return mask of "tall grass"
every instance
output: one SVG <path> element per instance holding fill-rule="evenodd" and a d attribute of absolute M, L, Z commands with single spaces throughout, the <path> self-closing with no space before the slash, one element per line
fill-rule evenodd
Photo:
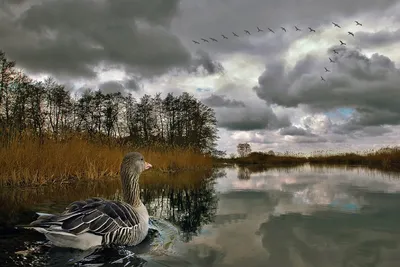
<path fill-rule="evenodd" d="M 188 170 L 206 168 L 212 168 L 212 159 L 195 151 L 190 149 L 174 148 L 167 149 L 153 148 L 136 148 L 128 145 L 108 144 L 103 144 L 99 142 L 92 142 L 80 137 L 72 137 L 65 140 L 56 142 L 55 140 L 47 139 L 42 144 L 36 139 L 32 137 L 26 136 L 11 141 L 7 147 L 0 148 L 0 186 L 31 186 L 56 183 L 64 183 L 68 182 L 72 179 L 87 179 L 91 180 L 118 176 L 120 164 L 125 153 L 132 151 L 138 151 L 142 153 L 147 161 L 153 165 L 153 171 L 174 172 L 180 170 Z"/>
<path fill-rule="evenodd" d="M 219 159 L 219 161 L 240 164 L 260 164 L 266 166 L 280 166 L 299 165 L 305 163 L 309 163 L 315 165 L 321 164 L 322 165 L 359 165 L 382 169 L 389 170 L 400 170 L 400 148 L 396 147 L 391 148 L 387 147 L 388 148 L 383 148 L 376 151 L 370 151 L 362 153 L 349 153 L 327 154 L 319 153 L 321 154 L 308 157 L 304 156 L 290 155 L 285 156 L 281 155 L 275 156 L 260 152 L 253 152 L 245 157 L 226 159 Z"/>
<path fill-rule="evenodd" d="M 310 164 L 349 165 L 362 165 L 379 168 L 386 169 L 400 169 L 400 148 L 385 148 L 379 150 L 365 153 L 361 154 L 353 153 L 345 153 L 333 155 L 323 155 L 311 157 L 307 158 Z"/>
<path fill-rule="evenodd" d="M 299 156 L 279 156 L 269 155 L 265 153 L 261 152 L 253 152 L 248 155 L 249 156 L 228 159 L 224 159 L 223 162 L 233 163 L 240 164 L 262 164 L 265 166 L 290 166 L 302 164 L 307 162 L 307 158 Z"/>

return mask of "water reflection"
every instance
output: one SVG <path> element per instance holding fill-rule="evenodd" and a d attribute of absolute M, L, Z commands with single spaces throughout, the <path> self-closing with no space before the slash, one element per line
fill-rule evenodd
<path fill-rule="evenodd" d="M 178 231 L 168 231 L 174 224 L 181 232 L 179 239 L 186 242 L 190 240 L 192 235 L 197 234 L 202 225 L 211 222 L 216 211 L 217 201 L 214 185 L 214 181 L 217 177 L 224 176 L 224 172 L 220 170 L 210 170 L 200 172 L 182 173 L 174 175 L 158 177 L 144 177 L 142 184 L 142 199 L 149 211 L 150 215 L 156 218 L 155 225 L 159 227 L 163 222 L 168 221 L 170 225 L 162 224 L 163 240 L 152 238 L 135 248 L 120 251 L 108 250 L 92 254 L 87 260 L 99 262 L 113 262 L 113 266 L 126 266 L 127 260 L 131 266 L 140 266 L 147 260 L 139 259 L 134 254 L 148 253 L 158 245 L 170 242 L 165 240 L 168 235 L 179 235 Z M 122 199 L 119 180 L 111 180 L 100 183 L 87 183 L 73 184 L 65 186 L 4 190 L 0 193 L 0 201 L 5 204 L 0 207 L 0 262 L 11 264 L 16 263 L 16 258 L 26 258 L 26 254 L 39 254 L 33 259 L 29 259 L 35 261 L 35 266 L 42 264 L 46 265 L 63 266 L 61 262 L 68 261 L 69 257 L 84 258 L 85 254 L 58 248 L 43 248 L 44 237 L 33 231 L 17 230 L 12 226 L 20 224 L 27 224 L 36 217 L 35 211 L 54 213 L 62 212 L 66 205 L 75 200 L 96 196 L 111 199 Z M 16 250 L 22 252 L 12 259 L 6 255 L 13 255 Z M 121 255 L 122 251 L 129 252 L 123 261 Z M 164 179 L 169 179 L 168 184 Z M 38 249 L 38 245 L 43 247 Z"/>
<path fill-rule="evenodd" d="M 301 167 L 268 169 L 248 168 L 226 168 L 212 172 L 186 175 L 197 175 L 199 180 L 187 177 L 162 178 L 174 180 L 160 182 L 160 179 L 146 178 L 143 182 L 143 199 L 163 233 L 149 237 L 140 247 L 111 249 L 97 252 L 81 261 L 82 266 L 217 266 L 228 267 L 245 266 L 326 267 L 397 266 L 400 259 L 400 212 L 400 179 L 397 173 L 386 173 L 357 167 L 347 168 L 313 167 L 306 165 Z M 46 191 L 37 194 L 20 192 L 1 196 L 10 212 L 7 216 L 15 221 L 21 221 L 23 211 L 44 210 L 61 210 L 66 202 L 89 196 L 100 196 L 120 199 L 119 186 L 110 184 L 84 189 L 70 187 L 64 191 L 60 189 L 40 189 Z M 0 248 L 7 246 L 12 248 L 9 253 L 43 242 L 43 237 L 31 232 L 23 234 L 9 231 L 7 240 L 0 238 Z M 37 253 L 36 266 L 41 262 L 60 261 L 65 252 L 47 248 Z M 53 196 L 49 198 L 47 190 L 54 190 Z"/>

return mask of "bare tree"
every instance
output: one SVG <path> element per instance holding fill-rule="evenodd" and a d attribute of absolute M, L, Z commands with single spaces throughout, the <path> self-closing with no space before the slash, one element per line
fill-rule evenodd
<path fill-rule="evenodd" d="M 190 148 L 217 156 L 223 156 L 225 152 L 216 150 L 217 131 L 215 114 L 214 110 L 208 107 L 188 93 L 184 93 L 178 96 L 167 94 L 163 99 L 159 93 L 153 97 L 147 94 L 137 100 L 129 94 L 124 96 L 120 93 L 106 93 L 88 88 L 80 94 L 73 95 L 54 79 L 50 77 L 43 82 L 35 81 L 15 69 L 15 62 L 8 61 L 4 53 L 0 51 L 0 129 L 1 145 L 6 145 L 13 135 L 21 136 L 25 132 L 30 132 L 37 136 L 43 142 L 45 137 L 61 140 L 71 134 L 83 134 L 88 138 L 106 142 L 111 139 L 123 142 L 129 141 L 137 146 L 154 146 L 161 143 L 165 146 L 176 146 Z"/>
<path fill-rule="evenodd" d="M 249 143 L 241 143 L 237 145 L 237 151 L 239 156 L 241 157 L 245 157 L 251 153 L 251 147 Z"/>

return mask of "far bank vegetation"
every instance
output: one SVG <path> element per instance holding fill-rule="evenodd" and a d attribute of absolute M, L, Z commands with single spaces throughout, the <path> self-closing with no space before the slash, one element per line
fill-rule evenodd
<path fill-rule="evenodd" d="M 5 53 L 0 51 L 0 167 L 0 185 L 33 185 L 66 182 L 71 179 L 96 179 L 118 175 L 120 162 L 124 154 L 129 151 L 140 151 L 154 167 L 152 171 L 175 172 L 181 170 L 189 170 L 212 167 L 211 157 L 219 154 L 216 149 L 217 131 L 214 111 L 187 93 L 176 96 L 168 93 L 164 98 L 159 93 L 154 96 L 145 95 L 138 99 L 129 94 L 117 93 L 104 93 L 98 90 L 86 89 L 78 95 L 72 93 L 69 89 L 50 78 L 43 81 L 35 81 L 17 69 L 14 62 L 7 59 Z"/>
<path fill-rule="evenodd" d="M 299 153 L 293 153 L 289 152 L 281 153 L 277 153 L 271 150 L 267 152 L 252 152 L 250 144 L 246 143 L 242 143 L 237 145 L 237 154 L 231 154 L 229 158 L 223 159 L 217 159 L 220 161 L 239 164 L 261 164 L 267 166 L 278 166 L 297 165 L 307 163 L 318 165 L 359 165 L 383 169 L 400 170 L 400 147 L 386 147 L 376 150 L 352 153 L 336 153 L 321 151 L 315 152 L 310 156 L 306 156 Z"/>

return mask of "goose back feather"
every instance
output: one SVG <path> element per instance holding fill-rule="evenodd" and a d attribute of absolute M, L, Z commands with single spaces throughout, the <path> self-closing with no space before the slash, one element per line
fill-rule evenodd
<path fill-rule="evenodd" d="M 134 246 L 142 242 L 147 235 L 149 227 L 149 216 L 146 208 L 139 198 L 139 188 L 136 184 L 133 199 L 128 199 L 130 203 L 134 203 L 134 206 L 125 202 L 100 198 L 91 198 L 81 201 L 76 201 L 67 206 L 63 213 L 58 215 L 44 214 L 39 216 L 37 220 L 31 223 L 30 227 L 42 233 L 57 246 L 78 248 L 84 250 L 97 246 L 122 245 Z M 130 166 L 133 161 L 139 164 L 140 172 L 152 166 L 144 161 L 140 153 L 128 153 L 123 162 L 129 162 Z M 132 175 L 132 177 L 123 178 L 138 184 L 138 175 Z M 130 160 L 126 160 L 126 157 L 130 157 L 137 161 Z M 132 196 L 132 193 L 124 195 Z"/>

